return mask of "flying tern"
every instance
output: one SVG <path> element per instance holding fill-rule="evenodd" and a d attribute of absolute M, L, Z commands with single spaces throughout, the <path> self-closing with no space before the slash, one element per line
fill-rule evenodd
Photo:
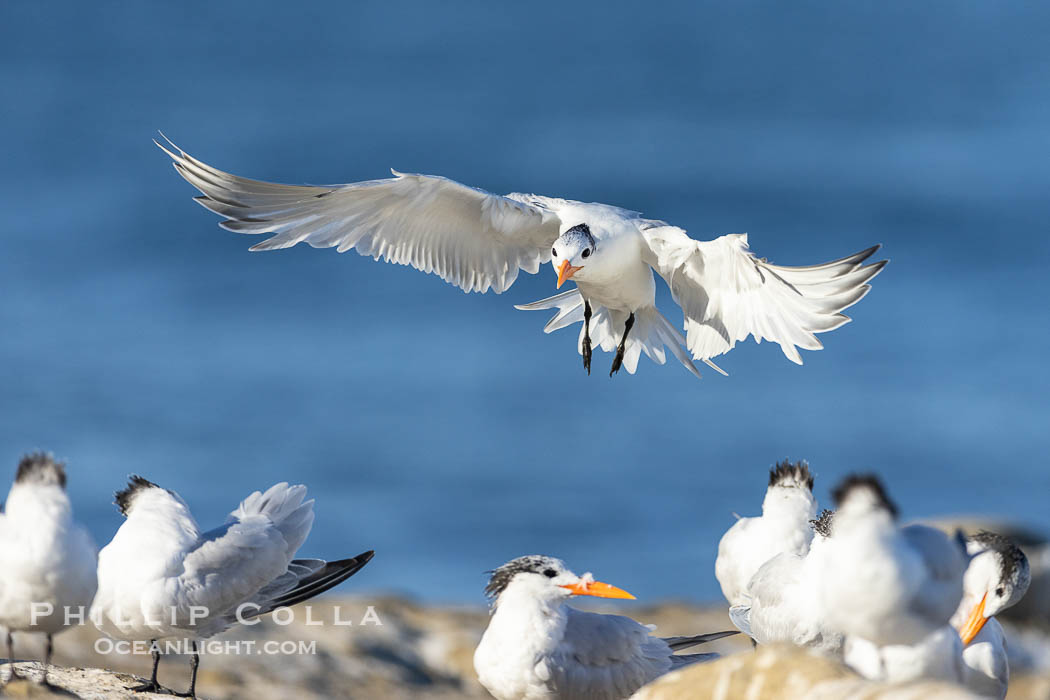
<path fill-rule="evenodd" d="M 731 606 L 745 604 L 748 584 L 760 567 L 781 552 L 802 555 L 807 552 L 814 533 L 810 521 L 815 518 L 817 504 L 812 492 L 814 480 L 806 463 L 782 461 L 770 470 L 767 490 L 763 502 L 761 516 L 740 518 L 721 538 L 714 570 L 724 595 Z"/>
<path fill-rule="evenodd" d="M 15 678 L 12 632 L 42 633 L 46 638 L 43 682 L 47 684 L 47 673 L 53 650 L 52 636 L 63 630 L 73 620 L 82 619 L 95 594 L 97 550 L 94 541 L 85 529 L 74 521 L 71 503 L 66 492 L 66 475 L 64 465 L 45 453 L 33 453 L 22 458 L 0 518 L 0 627 L 5 628 L 10 673 L 9 680 Z"/>
<path fill-rule="evenodd" d="M 126 519 L 108 545 L 99 553 L 98 590 L 90 615 L 97 628 L 114 639 L 155 643 L 158 639 L 192 639 L 192 675 L 188 695 L 194 697 L 198 664 L 197 641 L 220 633 L 238 622 L 307 600 L 335 586 L 359 571 L 374 556 L 372 551 L 341 561 L 293 558 L 310 531 L 314 519 L 313 500 L 305 500 L 306 487 L 281 483 L 247 496 L 219 527 L 203 532 L 180 496 L 139 476 L 132 476 L 126 488 L 116 493 L 116 503 Z M 151 681 L 128 690 L 164 692 L 156 680 L 160 654 L 154 643 Z"/>
<path fill-rule="evenodd" d="M 467 292 L 507 291 L 522 270 L 533 274 L 549 261 L 557 274 L 557 288 L 572 279 L 577 288 L 518 308 L 525 310 L 558 309 L 544 332 L 583 322 L 577 347 L 589 374 L 593 347 L 615 353 L 610 375 L 624 367 L 633 374 L 642 352 L 659 365 L 665 363 L 665 346 L 693 374 L 700 377 L 693 358 L 725 374 L 711 361 L 748 337 L 778 343 L 789 361 L 803 364 L 798 349 L 821 350 L 817 335 L 837 328 L 851 320 L 841 312 L 860 300 L 887 261 L 865 264 L 878 246 L 823 264 L 800 267 L 777 266 L 749 252 L 747 234 L 729 234 L 710 241 L 695 241 L 681 228 L 614 206 L 518 193 L 500 196 L 438 176 L 392 172 L 394 177 L 340 185 L 314 186 L 282 185 L 239 177 L 202 163 L 169 142 L 156 144 L 170 156 L 178 173 L 202 193 L 197 202 L 226 219 L 220 225 L 236 233 L 271 235 L 251 250 L 278 250 L 304 242 L 316 248 L 334 247 L 433 273 Z M 663 278 L 684 315 L 684 337 L 655 307 L 654 271 Z"/>
<path fill-rule="evenodd" d="M 687 637 L 658 638 L 651 635 L 651 629 L 624 616 L 583 612 L 565 604 L 574 594 L 606 598 L 633 599 L 632 594 L 596 580 L 588 573 L 578 577 L 560 559 L 536 555 L 515 558 L 492 572 L 485 592 L 493 601 L 492 617 L 474 656 L 475 669 L 482 685 L 498 700 L 548 700 L 586 698 L 593 700 L 611 700 L 629 697 L 634 691 L 671 669 L 717 657 L 717 654 L 674 655 L 677 651 L 738 633 L 731 631 Z"/>
<path fill-rule="evenodd" d="M 972 558 L 964 576 L 964 596 L 951 622 L 959 632 L 964 648 L 962 652 L 967 686 L 982 696 L 1005 698 L 1009 680 L 1009 670 L 1003 629 L 994 616 L 1018 602 L 1027 591 L 1031 578 L 1029 563 L 1025 555 L 1017 545 L 1008 538 L 994 533 L 981 532 L 967 538 L 967 549 Z"/>

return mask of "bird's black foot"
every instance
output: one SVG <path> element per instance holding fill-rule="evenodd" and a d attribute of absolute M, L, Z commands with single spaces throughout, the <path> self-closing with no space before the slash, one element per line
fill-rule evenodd
<path fill-rule="evenodd" d="M 617 347 L 616 354 L 613 361 L 609 376 L 611 377 L 620 370 L 624 358 L 626 347 L 626 341 L 629 333 L 633 326 L 636 317 L 631 313 L 626 321 L 624 333 Z"/>
<path fill-rule="evenodd" d="M 581 346 L 583 359 L 583 363 L 588 375 L 590 375 L 591 369 L 592 347 L 589 332 L 589 324 L 591 316 L 591 309 L 589 301 L 585 301 L 584 310 L 584 334 Z"/>
<path fill-rule="evenodd" d="M 152 693 L 172 695 L 178 695 L 171 690 L 162 686 L 155 681 L 148 681 L 139 685 L 131 686 L 125 689 L 131 692 L 142 693 Z"/>

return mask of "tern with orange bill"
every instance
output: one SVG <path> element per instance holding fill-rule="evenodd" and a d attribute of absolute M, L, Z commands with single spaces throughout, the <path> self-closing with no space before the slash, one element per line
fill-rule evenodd
<path fill-rule="evenodd" d="M 958 629 L 964 648 L 962 652 L 966 686 L 982 696 L 1005 698 L 1009 681 L 1009 669 L 1003 628 L 994 616 L 1020 601 L 1028 589 L 1031 578 L 1030 567 L 1026 556 L 1016 544 L 1007 537 L 989 532 L 980 532 L 967 538 L 967 548 L 972 558 L 964 576 L 964 591 L 963 598 L 951 622 Z"/>
<path fill-rule="evenodd" d="M 534 274 L 549 261 L 557 274 L 557 288 L 572 280 L 576 288 L 534 303 L 517 306 L 521 310 L 558 310 L 544 330 L 549 332 L 582 322 L 577 349 L 589 374 L 593 347 L 615 353 L 610 375 L 624 367 L 633 375 L 642 352 L 659 365 L 665 362 L 667 349 L 697 378 L 695 359 L 724 374 L 712 361 L 749 336 L 778 344 L 791 362 L 803 364 L 798 349 L 817 350 L 823 347 L 816 335 L 838 328 L 851 320 L 841 312 L 861 300 L 886 261 L 865 264 L 878 246 L 826 263 L 801 267 L 778 266 L 750 253 L 746 234 L 728 234 L 710 241 L 696 241 L 681 228 L 615 206 L 519 193 L 500 196 L 441 177 L 392 171 L 394 177 L 339 185 L 309 186 L 275 184 L 236 176 L 199 161 L 169 142 L 159 145 L 172 159 L 177 172 L 203 194 L 195 200 L 224 219 L 220 226 L 236 233 L 270 235 L 251 250 L 277 250 L 304 243 L 316 248 L 335 248 L 433 273 L 467 292 L 506 292 L 522 270 Z M 663 278 L 683 313 L 684 335 L 657 310 L 654 272 Z"/>
<path fill-rule="evenodd" d="M 730 631 L 686 637 L 653 637 L 651 628 L 624 616 L 581 611 L 565 604 L 572 595 L 619 599 L 634 599 L 630 592 L 596 580 L 590 574 L 576 575 L 559 559 L 535 554 L 515 559 L 492 571 L 486 592 L 492 601 L 492 617 L 473 658 L 480 683 L 498 700 L 566 700 L 577 698 L 616 700 L 629 697 L 639 688 L 672 669 L 716 658 L 717 654 L 676 655 L 675 652 L 738 633 Z"/>

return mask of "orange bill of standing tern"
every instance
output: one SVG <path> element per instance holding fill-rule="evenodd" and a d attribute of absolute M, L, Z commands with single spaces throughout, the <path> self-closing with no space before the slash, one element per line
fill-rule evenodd
<path fill-rule="evenodd" d="M 604 598 L 619 599 L 637 599 L 634 595 L 624 590 L 609 584 L 603 582 L 590 580 L 584 577 L 580 581 L 570 584 L 561 584 L 561 587 L 567 589 L 574 595 L 584 595 Z"/>

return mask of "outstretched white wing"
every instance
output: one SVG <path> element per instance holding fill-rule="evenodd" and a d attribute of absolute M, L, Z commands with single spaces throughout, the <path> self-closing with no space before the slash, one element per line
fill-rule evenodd
<path fill-rule="evenodd" d="M 534 274 L 550 257 L 550 247 L 559 235 L 559 217 L 546 206 L 547 198 L 514 193 L 502 197 L 437 176 L 395 173 L 393 178 L 330 186 L 291 186 L 246 179 L 219 170 L 194 159 L 169 141 L 170 148 L 157 143 L 173 160 L 176 170 L 204 195 L 195 199 L 209 210 L 228 218 L 220 225 L 231 231 L 252 234 L 274 234 L 251 250 L 281 249 L 305 242 L 316 248 L 336 247 L 340 253 L 354 248 L 358 253 L 432 273 L 466 291 L 486 292 L 490 287 L 500 294 L 512 285 L 521 269 Z"/>
<path fill-rule="evenodd" d="M 880 246 L 876 246 L 839 260 L 807 267 L 782 267 L 755 257 L 748 249 L 746 234 L 730 234 L 705 243 L 691 239 L 683 229 L 667 225 L 657 225 L 642 231 L 649 248 L 643 252 L 647 263 L 663 277 L 684 314 L 687 344 L 695 359 L 704 360 L 727 352 L 748 335 L 778 343 L 787 357 L 797 364 L 803 364 L 796 347 L 817 351 L 823 347 L 814 334 L 832 330 L 850 321 L 841 312 L 861 299 L 870 288 L 868 283 L 888 261 L 862 265 Z"/>

